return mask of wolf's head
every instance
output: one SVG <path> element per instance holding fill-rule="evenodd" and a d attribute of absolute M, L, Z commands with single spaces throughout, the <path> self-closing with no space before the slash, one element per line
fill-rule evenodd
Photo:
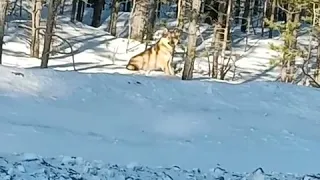
<path fill-rule="evenodd" d="M 176 29 L 169 30 L 166 28 L 165 28 L 162 34 L 161 42 L 167 45 L 168 45 L 173 48 L 179 43 L 181 33 L 180 30 Z"/>

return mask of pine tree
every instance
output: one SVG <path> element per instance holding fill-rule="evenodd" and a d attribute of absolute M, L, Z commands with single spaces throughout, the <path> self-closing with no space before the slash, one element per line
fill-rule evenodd
<path fill-rule="evenodd" d="M 286 0 L 285 4 L 281 4 L 281 8 L 286 7 L 285 11 L 287 19 L 285 25 L 278 22 L 273 22 L 266 20 L 271 29 L 277 29 L 281 31 L 281 38 L 285 42 L 281 45 L 270 44 L 271 49 L 276 51 L 280 53 L 280 56 L 271 60 L 272 65 L 281 65 L 281 81 L 289 83 L 293 82 L 295 74 L 295 69 L 296 67 L 295 62 L 297 57 L 301 56 L 303 52 L 302 49 L 297 46 L 298 31 L 299 31 L 301 23 L 300 21 L 300 17 L 302 10 L 306 8 L 310 0 Z"/>

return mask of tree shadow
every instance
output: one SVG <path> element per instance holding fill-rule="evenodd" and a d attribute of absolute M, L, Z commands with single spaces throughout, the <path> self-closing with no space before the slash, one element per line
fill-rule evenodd
<path fill-rule="evenodd" d="M 30 55 L 24 52 L 14 51 L 7 49 L 3 49 L 3 52 L 5 55 L 19 57 L 30 58 Z"/>
<path fill-rule="evenodd" d="M 109 39 L 97 40 L 95 40 L 110 34 L 107 33 L 103 33 L 105 34 L 93 35 L 88 35 L 84 36 L 82 35 L 71 37 L 66 39 L 73 47 L 74 48 L 74 45 L 79 44 L 81 45 L 79 47 L 75 49 L 73 49 L 75 54 L 77 54 L 89 49 L 93 49 L 93 48 L 109 41 L 115 40 L 116 38 L 117 37 L 113 37 Z M 58 48 L 62 51 L 70 48 L 69 47 L 65 42 L 63 45 Z M 58 32 L 59 34 L 66 33 L 68 32 L 64 32 L 60 31 L 62 32 Z"/>
<path fill-rule="evenodd" d="M 109 67 L 107 66 L 112 66 L 115 64 L 111 64 L 107 63 L 108 64 L 100 64 L 87 67 L 81 68 L 77 68 L 77 71 L 82 71 L 92 69 L 98 68 L 100 69 L 106 67 L 108 67 L 108 69 L 124 69 L 124 67 L 116 67 L 118 66 L 114 67 Z"/>
<path fill-rule="evenodd" d="M 278 67 L 275 65 L 270 67 L 269 68 L 262 71 L 259 71 L 261 72 L 257 74 L 252 76 L 252 77 L 248 79 L 243 81 L 242 83 L 246 83 L 251 82 L 264 77 L 269 77 L 271 76 L 267 74 L 272 71 L 276 68 Z M 252 72 L 245 71 L 241 73 L 249 73 L 249 75 L 252 75 Z"/>
<path fill-rule="evenodd" d="M 63 64 L 51 65 L 49 63 L 48 68 L 64 68 L 73 67 L 73 63 L 67 63 Z M 85 65 L 89 65 L 94 63 L 84 62 L 79 62 L 74 64 L 76 65 L 74 66 Z M 25 68 L 26 69 L 40 69 L 40 67 L 38 66 L 34 66 Z"/>

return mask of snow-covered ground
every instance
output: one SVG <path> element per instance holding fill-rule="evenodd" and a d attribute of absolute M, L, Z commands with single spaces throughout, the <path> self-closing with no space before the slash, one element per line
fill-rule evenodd
<path fill-rule="evenodd" d="M 234 44 L 234 51 L 243 56 L 237 63 L 235 78 L 238 82 L 249 82 L 237 85 L 219 82 L 183 81 L 166 77 L 152 77 L 135 75 L 124 68 L 130 57 L 143 49 L 144 45 L 132 41 L 129 45 L 129 52 L 126 53 L 127 39 L 114 37 L 105 32 L 108 11 L 102 17 L 104 24 L 99 28 L 93 28 L 89 26 L 91 14 L 88 10 L 85 15 L 84 23 L 69 23 L 69 13 L 59 16 L 57 33 L 71 43 L 75 51 L 76 68 L 79 72 L 63 72 L 73 69 L 71 55 L 55 54 L 49 62 L 50 69 L 44 70 L 36 68 L 41 64 L 39 59 L 29 57 L 29 35 L 23 26 L 28 23 L 28 18 L 10 17 L 6 31 L 3 59 L 4 65 L 0 67 L 0 179 L 137 179 L 267 179 L 320 179 L 319 171 L 320 127 L 320 101 L 319 90 L 310 88 L 272 82 L 250 82 L 254 81 L 274 81 L 278 75 L 277 68 L 270 68 L 269 59 L 276 53 L 269 50 L 268 43 L 280 41 L 263 38 L 258 34 L 249 36 L 250 49 L 244 53 L 244 40 L 239 40 L 245 35 L 234 32 L 234 39 L 240 41 Z M 204 24 L 200 29 L 202 33 L 197 47 L 200 55 L 207 44 L 211 41 L 210 26 Z M 207 58 L 198 58 L 195 64 L 196 80 L 207 77 Z M 122 13 L 118 22 L 119 36 L 125 36 L 128 13 Z M 71 51 L 63 43 L 59 48 L 67 53 Z M 66 7 L 67 13 L 71 7 Z M 174 59 L 179 61 L 181 56 Z"/>
<path fill-rule="evenodd" d="M 139 164 L 150 167 L 170 167 L 176 165 L 184 169 L 199 168 L 206 172 L 215 167 L 219 166 L 233 172 L 250 172 L 259 167 L 263 168 L 267 172 L 288 172 L 300 174 L 318 172 L 319 163 L 320 133 L 319 90 L 305 87 L 276 83 L 258 82 L 236 85 L 215 82 L 183 81 L 173 79 L 138 76 L 95 74 L 86 74 L 74 72 L 62 72 L 50 70 L 30 69 L 16 69 L 1 67 L 0 90 L 1 97 L 0 104 L 0 140 L 1 144 L 0 153 L 17 153 L 28 152 L 37 154 L 47 157 L 57 157 L 61 155 L 81 157 L 87 160 L 101 160 L 108 163 L 121 165 L 132 164 Z"/>

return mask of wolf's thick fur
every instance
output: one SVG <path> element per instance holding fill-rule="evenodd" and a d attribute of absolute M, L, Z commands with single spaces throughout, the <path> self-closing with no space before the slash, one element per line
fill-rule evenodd
<path fill-rule="evenodd" d="M 175 73 L 171 63 L 172 63 L 172 57 L 175 46 L 178 44 L 180 36 L 180 31 L 176 29 L 175 30 L 171 30 L 165 29 L 163 33 L 161 38 L 151 47 L 140 53 L 132 57 L 129 61 L 126 67 L 126 69 L 134 71 L 143 70 L 148 71 L 157 70 L 161 70 L 165 72 L 165 74 L 170 75 L 175 75 Z"/>

